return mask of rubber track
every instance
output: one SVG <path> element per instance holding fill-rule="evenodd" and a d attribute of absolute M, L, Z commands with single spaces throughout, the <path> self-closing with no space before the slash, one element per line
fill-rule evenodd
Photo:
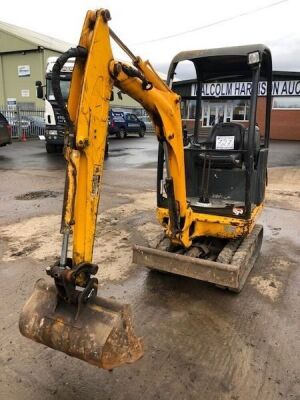
<path fill-rule="evenodd" d="M 257 240 L 259 234 L 262 229 L 262 225 L 256 225 L 250 234 L 244 239 L 234 255 L 232 259 L 231 264 L 239 266 L 243 264 L 248 257 L 251 252 L 252 247 Z"/>

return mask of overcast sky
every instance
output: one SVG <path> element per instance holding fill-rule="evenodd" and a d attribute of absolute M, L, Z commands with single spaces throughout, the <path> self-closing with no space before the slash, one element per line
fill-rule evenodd
<path fill-rule="evenodd" d="M 104 7 L 110 10 L 112 17 L 110 26 L 130 48 L 133 52 L 145 59 L 149 59 L 159 71 L 166 72 L 168 65 L 175 54 L 183 50 L 198 49 L 257 43 L 264 43 L 270 46 L 273 54 L 274 69 L 278 70 L 283 69 L 300 71 L 300 0 L 253 0 L 249 1 L 239 0 L 208 0 L 147 0 L 51 0 L 51 2 L 32 0 L 21 1 L 17 0 L 10 0 L 5 2 L 5 7 L 1 8 L 0 20 L 28 28 L 38 32 L 64 40 L 73 44 L 77 44 L 86 10 Z M 115 49 L 115 57 L 125 58 Z"/>

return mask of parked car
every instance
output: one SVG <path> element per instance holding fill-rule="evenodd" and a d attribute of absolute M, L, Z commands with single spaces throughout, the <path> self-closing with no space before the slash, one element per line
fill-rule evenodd
<path fill-rule="evenodd" d="M 0 146 L 4 146 L 12 143 L 11 136 L 11 127 L 8 122 L 7 120 L 1 112 L 0 115 Z"/>
<path fill-rule="evenodd" d="M 142 115 L 144 116 L 139 116 L 138 118 L 145 123 L 147 133 L 148 132 L 154 132 L 154 127 L 152 122 L 149 116 L 147 115 Z"/>
<path fill-rule="evenodd" d="M 116 135 L 118 139 L 123 139 L 129 134 L 133 133 L 137 134 L 141 137 L 144 137 L 146 131 L 146 127 L 145 123 L 138 118 L 135 114 L 122 112 L 111 111 L 109 117 L 109 125 L 108 129 L 109 131 L 109 135 Z"/>

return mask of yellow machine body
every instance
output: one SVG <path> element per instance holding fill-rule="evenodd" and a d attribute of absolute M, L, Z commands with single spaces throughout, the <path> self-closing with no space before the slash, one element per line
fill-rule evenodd
<path fill-rule="evenodd" d="M 205 214 L 192 211 L 191 214 L 191 220 L 194 224 L 194 228 L 193 232 L 190 236 L 190 240 L 203 236 L 208 236 L 229 239 L 235 239 L 247 236 L 253 230 L 257 218 L 263 209 L 263 205 L 261 204 L 253 209 L 251 218 L 246 220 L 244 219 L 234 218 L 217 215 Z M 157 208 L 157 218 L 163 227 L 165 219 L 169 216 L 167 208 Z"/>
<path fill-rule="evenodd" d="M 96 275 L 98 267 L 92 263 L 94 242 L 103 171 L 109 112 L 109 103 L 114 85 L 140 103 L 151 116 L 159 142 L 163 144 L 166 157 L 168 189 L 172 201 L 167 208 L 157 208 L 157 215 L 171 246 L 189 249 L 197 237 L 209 237 L 226 239 L 247 238 L 246 242 L 241 246 L 243 257 L 233 257 L 233 264 L 201 260 L 194 255 L 190 257 L 163 250 L 134 247 L 133 262 L 152 268 L 205 280 L 237 290 L 242 287 L 250 267 L 255 261 L 262 237 L 262 228 L 254 225 L 262 206 L 255 207 L 248 219 L 231 218 L 194 212 L 187 199 L 186 190 L 185 165 L 180 99 L 157 74 L 149 62 L 134 56 L 108 26 L 109 12 L 103 9 L 96 11 L 88 11 L 84 22 L 78 47 L 61 56 L 53 69 L 52 83 L 55 96 L 58 103 L 60 94 L 53 70 L 59 70 L 67 59 L 66 54 L 77 57 L 72 78 L 67 108 L 60 104 L 67 121 L 64 152 L 67 164 L 65 190 L 61 229 L 63 240 L 60 260 L 47 268 L 47 274 L 54 279 L 54 284 L 38 280 L 32 295 L 25 305 L 20 317 L 20 330 L 23 335 L 36 341 L 102 368 L 109 369 L 138 360 L 143 354 L 143 342 L 134 333 L 130 307 L 97 296 L 98 281 Z M 114 60 L 110 40 L 111 36 L 132 59 L 132 65 Z M 68 257 L 70 235 L 72 239 L 72 256 Z"/>

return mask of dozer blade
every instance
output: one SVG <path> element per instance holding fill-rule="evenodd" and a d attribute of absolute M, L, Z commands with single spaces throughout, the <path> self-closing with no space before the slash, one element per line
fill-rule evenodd
<path fill-rule="evenodd" d="M 263 232 L 263 227 L 260 225 L 256 225 L 250 234 L 242 240 L 230 263 L 223 263 L 184 255 L 162 250 L 135 245 L 133 248 L 133 263 L 147 267 L 151 269 L 184 276 L 212 283 L 220 287 L 229 289 L 236 292 L 240 292 L 259 254 L 262 242 Z"/>
<path fill-rule="evenodd" d="M 142 339 L 134 336 L 131 313 L 129 305 L 122 305 L 114 301 L 96 297 L 81 308 L 78 318 L 76 318 L 77 307 L 58 301 L 55 285 L 46 283 L 45 279 L 41 279 L 36 282 L 33 293 L 25 305 L 21 313 L 19 323 L 20 332 L 26 337 L 74 357 L 78 358 L 98 367 L 110 370 L 125 363 L 133 363 L 143 355 L 143 346 Z"/>

